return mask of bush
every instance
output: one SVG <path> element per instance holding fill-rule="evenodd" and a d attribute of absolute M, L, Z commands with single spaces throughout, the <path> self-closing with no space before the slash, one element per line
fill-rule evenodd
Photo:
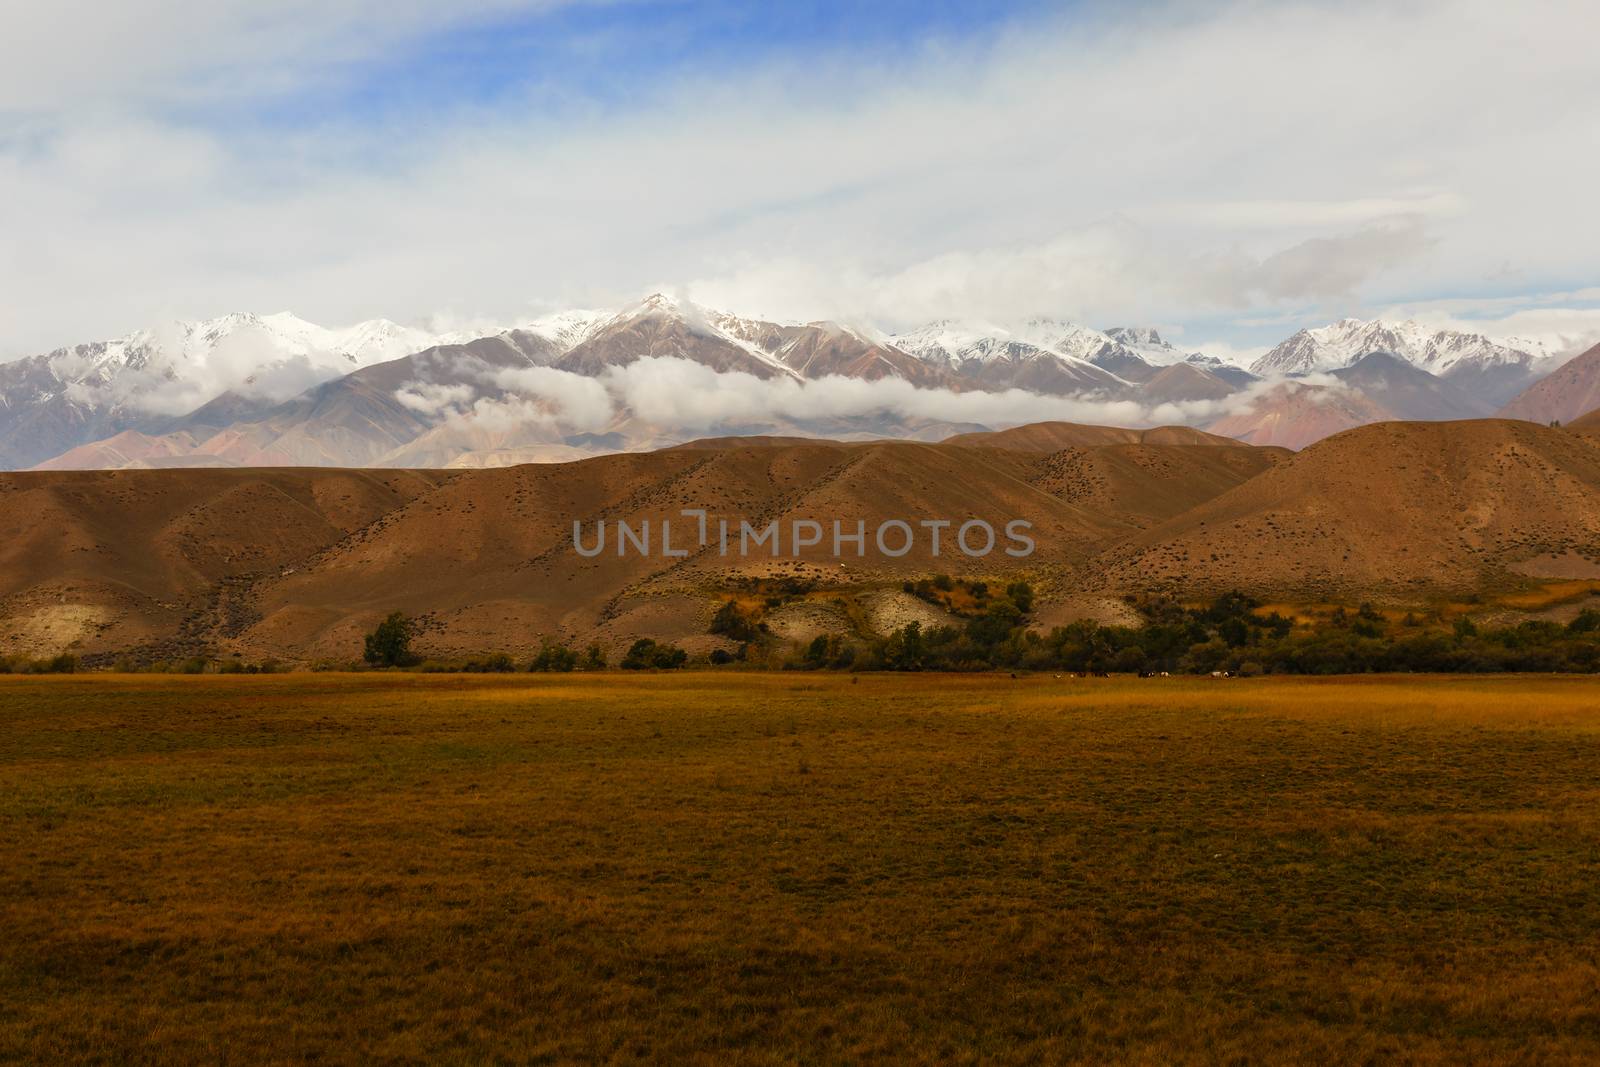
<path fill-rule="evenodd" d="M 571 672 L 578 664 L 578 654 L 563 645 L 548 640 L 542 644 L 539 652 L 534 658 L 528 669 L 532 672 Z"/>
<path fill-rule="evenodd" d="M 1566 626 L 1569 633 L 1580 634 L 1593 633 L 1600 630 L 1600 610 L 1590 608 L 1584 610 Z"/>
<path fill-rule="evenodd" d="M 400 667 L 414 665 L 416 661 L 411 649 L 415 628 L 414 621 L 397 611 L 392 613 L 370 634 L 365 637 L 364 660 L 371 665 L 381 667 Z"/>
<path fill-rule="evenodd" d="M 714 616 L 709 627 L 709 632 L 716 635 L 724 636 L 736 641 L 745 642 L 756 640 L 760 635 L 760 628 L 750 620 L 739 607 L 736 601 L 730 600 L 723 604 Z"/>
<path fill-rule="evenodd" d="M 661 669 L 680 669 L 687 661 L 687 652 L 673 645 L 656 643 L 653 639 L 646 638 L 635 641 L 619 665 L 626 670 Z"/>
<path fill-rule="evenodd" d="M 1023 580 L 1007 585 L 1006 594 L 1021 614 L 1026 615 L 1031 614 L 1034 598 L 1034 593 L 1029 584 Z"/>

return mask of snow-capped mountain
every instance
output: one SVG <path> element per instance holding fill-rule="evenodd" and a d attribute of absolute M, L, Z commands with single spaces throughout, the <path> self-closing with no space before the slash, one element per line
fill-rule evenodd
<path fill-rule="evenodd" d="M 569 351 L 587 339 L 617 314 L 612 310 L 588 309 L 576 309 L 558 312 L 543 316 L 517 328 L 545 338 L 563 352 Z"/>
<path fill-rule="evenodd" d="M 1014 360 L 1037 357 L 1048 352 L 1043 346 L 1029 342 L 1000 327 L 984 324 L 940 320 L 889 338 L 889 342 L 927 362 L 951 370 L 958 370 L 967 363 L 985 364 L 1001 359 Z"/>
<path fill-rule="evenodd" d="M 655 294 L 603 321 L 553 365 L 558 369 L 593 377 L 647 357 L 684 359 L 723 372 L 738 372 L 765 379 L 784 378 L 800 381 L 838 375 L 867 380 L 896 376 L 919 386 L 951 385 L 935 368 L 861 330 L 831 322 L 780 323 L 748 318 L 710 309 L 676 297 Z"/>
<path fill-rule="evenodd" d="M 1433 330 L 1412 320 L 1392 325 L 1379 320 L 1366 321 L 1349 318 L 1328 326 L 1301 330 L 1257 360 L 1251 369 L 1259 375 L 1293 375 L 1345 368 L 1371 352 L 1387 352 L 1441 377 L 1458 368 L 1494 366 L 1530 366 L 1538 359 L 1532 353 L 1502 345 L 1483 335 L 1447 330 Z"/>
<path fill-rule="evenodd" d="M 1137 353 L 1147 362 L 1155 366 L 1168 366 L 1183 362 L 1198 362 L 1207 358 L 1195 353 L 1184 353 L 1162 338 L 1156 329 L 1147 327 L 1132 328 L 1128 327 L 1114 327 L 1105 331 L 1107 336 Z"/>
<path fill-rule="evenodd" d="M 227 390 L 249 387 L 271 392 L 287 387 L 295 391 L 320 381 L 443 342 L 440 336 L 384 320 L 372 320 L 344 329 L 327 329 L 285 312 L 271 315 L 233 314 L 203 321 L 177 321 L 135 332 L 123 338 L 60 349 L 28 361 L 75 400 L 160 414 L 179 414 Z M 18 364 L 5 364 L 0 371 L 18 374 Z"/>
<path fill-rule="evenodd" d="M 1449 330 L 1435 330 L 1414 321 L 1391 324 L 1378 320 L 1346 319 L 1328 326 L 1300 331 L 1253 363 L 1251 370 L 1261 376 L 1297 375 L 1345 368 L 1372 352 L 1388 353 L 1456 385 L 1493 407 L 1504 403 L 1549 369 L 1547 360 L 1527 351 L 1515 348 L 1480 334 Z"/>
<path fill-rule="evenodd" d="M 287 313 L 269 315 L 231 314 L 208 320 L 172 322 L 136 331 L 119 339 L 81 344 L 0 365 L 0 453 L 0 464 L 17 465 L 32 457 L 45 458 L 73 445 L 191 411 L 227 394 L 280 401 L 327 380 L 440 343 L 450 338 L 377 319 L 343 329 L 327 329 Z"/>
<path fill-rule="evenodd" d="M 1090 403 L 1122 401 L 1151 410 L 1177 404 L 1178 418 L 1208 418 L 1252 404 L 1261 379 L 1231 362 L 1178 349 L 1151 328 L 1098 329 L 1045 317 L 1006 325 L 947 319 L 892 336 L 834 322 L 775 322 L 723 312 L 659 292 L 621 310 L 573 310 L 547 315 L 504 332 L 446 335 L 378 320 L 333 331 L 290 315 L 233 315 L 197 322 L 181 322 L 0 365 L 0 467 L 23 467 L 58 458 L 64 467 L 122 462 L 173 463 L 195 458 L 239 465 L 456 463 L 480 441 L 494 440 L 497 455 L 532 455 L 519 449 L 635 447 L 663 443 L 631 407 L 616 409 L 597 437 L 586 424 L 580 440 L 549 422 L 550 388 L 592 398 L 595 386 L 562 376 L 600 379 L 608 391 L 629 376 L 622 369 L 650 357 L 686 360 L 716 372 L 798 383 L 826 378 L 893 379 L 921 388 L 963 392 L 1018 390 Z M 1476 334 L 1377 321 L 1349 320 L 1295 334 L 1254 364 L 1255 371 L 1283 378 L 1328 371 L 1342 381 L 1318 384 L 1316 393 L 1346 397 L 1347 418 L 1463 418 L 1495 410 L 1549 365 L 1534 354 Z M 1276 434 L 1299 441 L 1325 433 L 1327 424 L 1300 389 L 1295 403 L 1272 409 Z M 760 432 L 900 433 L 907 427 L 890 422 L 864 423 L 825 415 L 806 427 L 762 423 Z M 501 420 L 488 437 L 473 427 L 480 413 Z"/>
<path fill-rule="evenodd" d="M 1126 395 L 1137 382 L 1155 373 L 1137 354 L 1101 332 L 1071 323 L 1036 318 L 1012 330 L 991 324 L 941 320 L 887 339 L 890 345 L 966 383 L 981 388 L 1026 388 L 1058 394 L 1095 392 L 1108 396 Z"/>

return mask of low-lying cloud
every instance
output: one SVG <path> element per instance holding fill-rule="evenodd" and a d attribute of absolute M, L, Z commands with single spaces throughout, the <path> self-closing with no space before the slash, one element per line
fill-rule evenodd
<path fill-rule="evenodd" d="M 499 433 L 514 430 L 596 433 L 631 418 L 667 436 L 749 432 L 752 427 L 848 432 L 853 422 L 861 433 L 877 425 L 914 429 L 932 424 L 1001 428 L 1046 420 L 1134 426 L 1201 423 L 1246 409 L 1273 383 L 1260 383 L 1224 399 L 1145 404 L 1138 401 L 1091 396 L 1054 396 L 1016 389 L 992 392 L 921 388 L 897 377 L 870 381 L 839 376 L 803 381 L 785 377 L 765 379 L 743 372 L 725 372 L 676 357 L 651 357 L 609 368 L 597 378 L 551 368 L 493 369 L 481 365 L 466 372 L 474 384 L 410 382 L 396 393 L 403 405 L 443 422 L 470 424 Z"/>

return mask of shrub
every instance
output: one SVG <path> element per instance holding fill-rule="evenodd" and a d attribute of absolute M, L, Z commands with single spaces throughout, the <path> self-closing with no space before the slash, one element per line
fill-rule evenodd
<path fill-rule="evenodd" d="M 1600 610 L 1590 608 L 1584 610 L 1567 625 L 1567 629 L 1570 633 L 1581 634 L 1593 633 L 1600 630 Z"/>
<path fill-rule="evenodd" d="M 759 629 L 739 607 L 736 601 L 730 600 L 723 604 L 712 619 L 709 629 L 710 633 L 727 637 L 735 641 L 746 642 L 754 640 L 759 636 Z"/>
<path fill-rule="evenodd" d="M 1032 610 L 1034 595 L 1030 585 L 1024 581 L 1018 581 L 1007 586 L 1006 593 L 1008 597 L 1019 611 L 1024 615 L 1030 614 Z"/>
<path fill-rule="evenodd" d="M 540 650 L 528 668 L 532 672 L 571 672 L 578 664 L 578 654 L 560 643 L 546 641 L 541 646 Z"/>
<path fill-rule="evenodd" d="M 687 661 L 687 652 L 673 645 L 658 643 L 651 638 L 638 639 L 632 646 L 619 665 L 624 669 L 631 670 L 656 669 L 672 669 L 681 668 Z"/>
<path fill-rule="evenodd" d="M 471 659 L 462 667 L 465 673 L 507 673 L 515 671 L 516 667 L 510 655 L 503 653 L 495 653 L 481 659 Z"/>
<path fill-rule="evenodd" d="M 366 663 L 380 667 L 399 667 L 412 665 L 417 661 L 410 649 L 415 630 L 414 621 L 397 611 L 392 613 L 370 634 L 365 637 L 364 658 Z"/>

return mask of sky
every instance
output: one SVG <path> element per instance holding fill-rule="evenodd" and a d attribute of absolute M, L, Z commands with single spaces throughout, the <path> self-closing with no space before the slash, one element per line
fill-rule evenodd
<path fill-rule="evenodd" d="M 1300 328 L 1347 316 L 1403 315 L 1495 333 L 1582 341 L 1600 337 L 1600 67 L 1591 59 L 1600 9 L 1578 0 L 1345 3 L 737 2 L 674 0 L 125 0 L 0 1 L 0 359 L 118 335 L 168 319 L 286 310 L 330 326 L 376 317 L 444 329 L 511 324 L 560 307 L 622 305 L 658 289 L 738 313 L 899 329 L 942 317 L 1007 323 L 1040 314 L 1099 326 L 1156 325 L 1187 347 L 1248 356 Z"/>

